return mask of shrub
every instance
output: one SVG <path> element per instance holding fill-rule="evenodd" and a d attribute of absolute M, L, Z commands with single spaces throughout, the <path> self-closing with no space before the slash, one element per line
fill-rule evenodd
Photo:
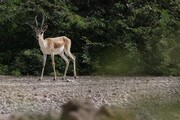
<path fill-rule="evenodd" d="M 0 63 L 0 75 L 4 75 L 8 73 L 8 66 L 6 65 L 1 65 Z"/>
<path fill-rule="evenodd" d="M 11 74 L 15 75 L 16 74 L 21 75 L 19 74 L 26 75 L 38 75 L 42 67 L 42 55 L 41 55 L 39 50 L 35 49 L 29 50 L 30 49 L 26 50 L 25 50 L 19 53 L 15 59 L 14 63 L 12 65 L 12 70 Z"/>

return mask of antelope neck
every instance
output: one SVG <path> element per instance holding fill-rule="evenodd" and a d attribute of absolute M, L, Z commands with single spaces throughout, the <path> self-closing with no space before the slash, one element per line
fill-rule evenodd
<path fill-rule="evenodd" d="M 38 41 L 41 48 L 42 49 L 44 49 L 46 46 L 46 42 L 43 37 L 43 34 L 41 37 L 40 35 Z"/>

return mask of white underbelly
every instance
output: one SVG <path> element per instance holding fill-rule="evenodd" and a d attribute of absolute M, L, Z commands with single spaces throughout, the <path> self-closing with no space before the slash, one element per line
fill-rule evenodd
<path fill-rule="evenodd" d="M 64 46 L 62 46 L 62 47 L 54 49 L 54 54 L 56 55 L 62 53 L 64 49 Z M 41 49 L 44 54 L 51 54 L 51 50 L 49 49 Z"/>

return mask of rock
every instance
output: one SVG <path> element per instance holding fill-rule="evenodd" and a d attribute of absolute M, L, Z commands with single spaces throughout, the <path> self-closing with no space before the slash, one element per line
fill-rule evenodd
<path fill-rule="evenodd" d="M 44 98 L 48 97 L 46 96 L 48 95 L 44 94 Z"/>
<path fill-rule="evenodd" d="M 1 113 L 1 114 L 5 114 L 3 110 Z"/>
<path fill-rule="evenodd" d="M 36 90 L 36 87 L 33 87 L 33 90 Z"/>
<path fill-rule="evenodd" d="M 88 101 L 82 102 L 84 101 L 76 100 L 72 100 L 68 102 L 62 106 L 62 114 L 61 119 L 66 120 L 94 120 L 95 111 L 95 107 Z"/>
<path fill-rule="evenodd" d="M 117 95 L 117 93 L 112 93 L 112 95 Z"/>
<path fill-rule="evenodd" d="M 88 92 L 92 92 L 92 90 L 88 90 Z"/>

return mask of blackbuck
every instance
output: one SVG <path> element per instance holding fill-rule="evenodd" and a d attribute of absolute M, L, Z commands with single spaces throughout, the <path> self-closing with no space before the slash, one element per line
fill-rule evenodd
<path fill-rule="evenodd" d="M 76 61 L 75 57 L 71 52 L 71 41 L 68 37 L 64 36 L 56 37 L 49 37 L 44 39 L 44 32 L 47 30 L 48 26 L 49 25 L 45 25 L 44 27 L 44 15 L 42 21 L 40 28 L 38 25 L 37 16 L 35 18 L 36 27 L 32 25 L 31 26 L 34 31 L 35 31 L 36 35 L 36 39 L 37 39 L 41 50 L 43 54 L 43 66 L 40 79 L 38 80 L 42 80 L 43 78 L 44 70 L 46 62 L 47 55 L 51 55 L 52 63 L 54 74 L 54 80 L 58 79 L 57 78 L 56 72 L 55 68 L 54 55 L 60 55 L 64 60 L 66 64 L 66 65 L 63 77 L 62 79 L 66 79 L 67 80 L 66 76 L 69 65 L 69 60 L 66 56 L 66 55 L 70 57 L 68 58 L 71 58 L 73 62 L 74 72 L 74 77 L 77 78 L 76 73 Z"/>

